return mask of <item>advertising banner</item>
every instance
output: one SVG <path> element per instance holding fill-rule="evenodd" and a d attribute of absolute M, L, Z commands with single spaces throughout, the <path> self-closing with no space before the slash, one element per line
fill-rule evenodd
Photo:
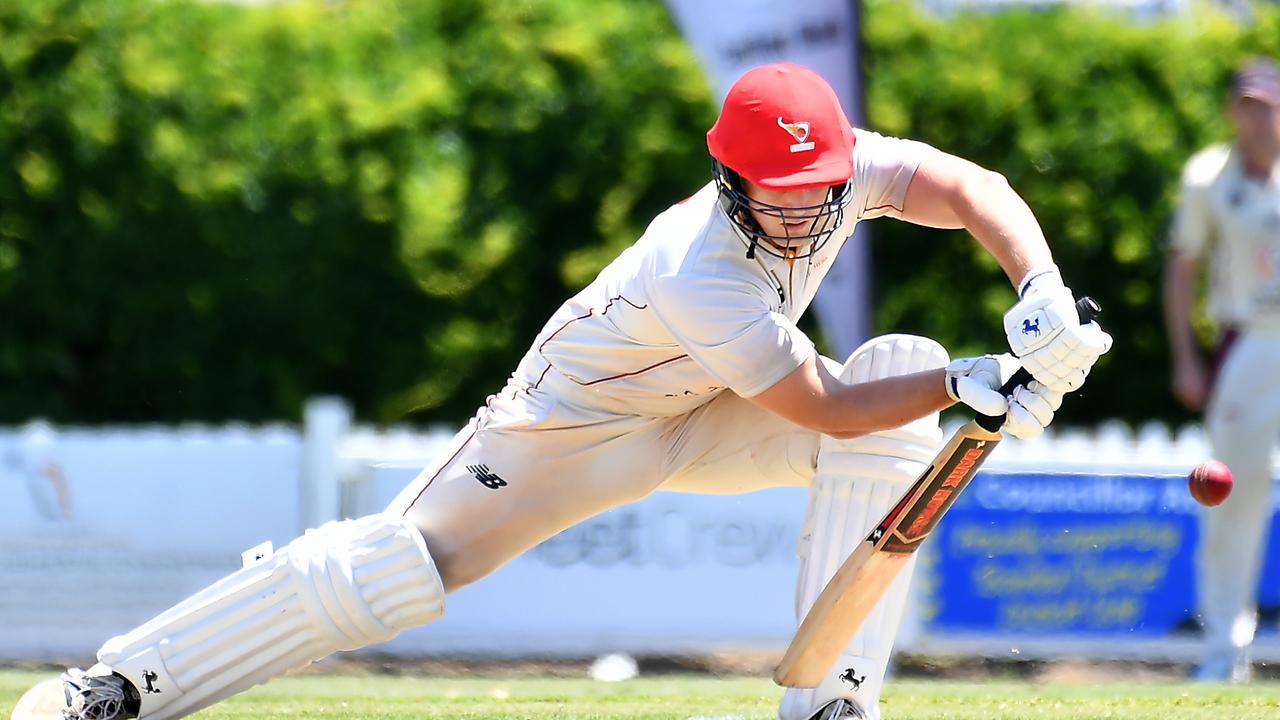
<path fill-rule="evenodd" d="M 578 655 L 618 651 L 638 653 L 703 653 L 729 649 L 776 649 L 788 642 L 795 629 L 794 591 L 798 566 L 796 549 L 808 497 L 804 488 L 781 488 L 734 496 L 712 496 L 662 492 L 595 517 L 546 541 L 480 581 L 450 596 L 445 617 L 429 626 L 408 631 L 379 649 L 405 654 Z M 371 503 L 382 508 L 417 473 L 415 468 L 380 468 L 370 474 Z"/>
<path fill-rule="evenodd" d="M 240 566 L 241 552 L 268 539 L 281 548 L 302 530 L 304 442 L 297 430 L 258 428 L 61 431 L 33 426 L 18 432 L 0 432 L 0 660 L 86 660 L 109 636 L 126 631 Z M 1162 659 L 1185 657 L 1195 649 L 1194 558 L 1201 508 L 1188 496 L 1185 477 L 1134 470 L 1122 475 L 997 469 L 980 472 L 925 543 L 899 648 L 998 656 L 1035 638 L 1045 654 L 1116 655 Z M 451 594 L 442 620 L 372 649 L 408 656 L 582 656 L 616 651 L 667 654 L 782 648 L 795 631 L 796 546 L 807 502 L 804 488 L 782 488 L 734 496 L 706 496 L 662 492 L 598 516 L 549 539 L 482 580 Z M 367 460 L 341 481 L 346 515 L 380 512 L 422 465 L 406 458 L 389 463 Z M 1280 537 L 1271 533 L 1259 593 L 1262 622 L 1255 658 L 1280 657 L 1274 624 L 1280 603 Z M 447 435 L 416 439 L 413 448 L 447 441 Z"/>
<path fill-rule="evenodd" d="M 929 591 L 921 613 L 930 634 L 964 633 L 994 636 L 1070 636 L 1129 641 L 1193 635 L 1196 630 L 1195 552 L 1199 533 L 1198 515 L 1213 510 L 1200 507 L 1189 495 L 1185 476 L 1007 473 L 982 472 L 952 508 L 931 539 Z M 1266 619 L 1280 606 L 1280 536 L 1271 532 L 1259 592 L 1259 605 Z M 1274 633 L 1274 619 L 1261 627 Z"/>

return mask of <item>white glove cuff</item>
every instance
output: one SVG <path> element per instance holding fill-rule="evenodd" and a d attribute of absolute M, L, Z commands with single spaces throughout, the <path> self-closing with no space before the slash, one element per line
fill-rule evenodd
<path fill-rule="evenodd" d="M 945 390 L 949 398 L 954 402 L 961 402 L 958 392 L 958 388 L 956 384 L 958 377 L 952 375 L 948 373 L 949 374 L 944 374 L 944 384 Z"/>
<path fill-rule="evenodd" d="M 977 358 L 960 358 L 953 361 L 946 366 L 943 379 L 946 392 L 952 401 L 957 402 L 962 402 L 959 396 L 957 381 L 962 376 L 968 373 L 977 360 Z"/>
<path fill-rule="evenodd" d="M 1028 272 L 1017 285 L 1019 299 L 1024 298 L 1033 291 L 1037 293 L 1061 289 L 1065 287 L 1059 270 L 1056 264 L 1034 268 Z"/>

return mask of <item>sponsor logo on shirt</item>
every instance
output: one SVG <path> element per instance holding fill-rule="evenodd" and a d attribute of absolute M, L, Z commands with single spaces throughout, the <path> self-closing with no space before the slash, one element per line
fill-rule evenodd
<path fill-rule="evenodd" d="M 665 393 L 663 397 L 671 398 L 700 396 L 704 394 L 708 394 L 724 390 L 726 386 L 709 386 L 703 391 L 685 389 L 679 392 L 673 392 Z"/>
<path fill-rule="evenodd" d="M 492 490 L 497 490 L 508 485 L 505 480 L 496 474 L 491 472 L 487 465 L 479 464 L 481 465 L 469 465 L 465 468 L 473 474 L 479 483 Z"/>
<path fill-rule="evenodd" d="M 834 254 L 823 254 L 816 259 L 813 264 L 813 268 L 816 270 L 820 270 L 830 263 L 834 256 Z"/>

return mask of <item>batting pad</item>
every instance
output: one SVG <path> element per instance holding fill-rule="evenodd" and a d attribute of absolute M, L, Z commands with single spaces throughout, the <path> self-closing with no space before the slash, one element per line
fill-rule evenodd
<path fill-rule="evenodd" d="M 932 461 L 943 440 L 937 413 L 894 429 L 844 441 L 822 436 L 808 509 L 799 544 L 800 571 L 796 599 L 797 618 L 801 621 L 838 568 Z M 816 689 L 787 688 L 779 713 L 780 720 L 804 720 L 830 700 L 843 696 L 856 702 L 871 718 L 879 718 L 878 699 L 906 601 L 915 562 L 914 555 L 888 589 L 823 682 Z M 873 339 L 856 350 L 837 375 L 845 383 L 857 383 L 944 367 L 950 362 L 944 348 L 930 339 L 906 335 L 889 335 Z"/>
<path fill-rule="evenodd" d="M 269 544 L 245 553 L 246 566 L 125 635 L 112 638 L 98 652 L 99 663 L 89 674 L 120 673 L 140 691 L 140 720 L 163 720 L 181 717 L 334 652 L 389 640 L 401 630 L 431 622 L 443 613 L 444 587 L 419 531 L 404 520 L 381 514 L 355 520 L 327 523 L 273 553 Z"/>

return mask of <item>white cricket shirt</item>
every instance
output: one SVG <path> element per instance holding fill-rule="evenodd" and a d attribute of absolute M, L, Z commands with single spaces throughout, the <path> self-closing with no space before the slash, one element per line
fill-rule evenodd
<path fill-rule="evenodd" d="M 749 241 L 724 214 L 713 182 L 656 217 L 641 238 L 603 270 L 595 280 L 559 308 L 536 338 L 516 375 L 533 385 L 552 372 L 568 380 L 602 408 L 642 415 L 669 416 L 685 413 L 711 400 L 726 388 L 750 398 L 775 384 L 816 352 L 812 342 L 796 325 L 859 219 L 900 215 L 907 188 L 928 145 L 855 129 L 853 196 L 842 224 L 815 256 L 791 261 L 773 256 L 758 247 L 754 260 L 745 257 Z"/>
<path fill-rule="evenodd" d="M 1274 168 L 1270 180 L 1265 182 L 1247 175 L 1238 149 L 1220 144 L 1200 151 L 1187 162 L 1182 173 L 1180 196 L 1171 241 L 1172 248 L 1194 257 L 1209 256 L 1208 312 L 1217 323 L 1280 333 L 1280 167 Z"/>

